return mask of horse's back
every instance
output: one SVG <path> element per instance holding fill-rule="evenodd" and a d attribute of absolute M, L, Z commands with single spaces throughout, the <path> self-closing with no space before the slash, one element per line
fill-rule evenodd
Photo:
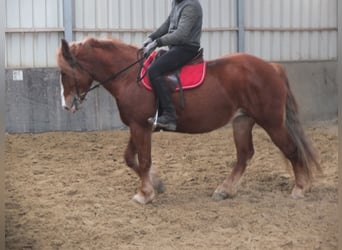
<path fill-rule="evenodd" d="M 217 82 L 223 87 L 231 100 L 235 103 L 238 108 L 241 108 L 254 117 L 259 117 L 266 113 L 269 114 L 277 112 L 280 114 L 284 108 L 286 99 L 287 85 L 287 80 L 284 69 L 281 65 L 274 63 L 270 63 L 262 59 L 255 56 L 243 53 L 235 53 L 237 54 L 227 55 L 214 60 L 208 61 L 207 73 L 214 76 L 219 80 Z"/>
<path fill-rule="evenodd" d="M 225 55 L 216 59 L 210 60 L 208 62 L 208 67 L 214 67 L 221 66 L 228 67 L 231 69 L 240 68 L 238 69 L 243 69 L 247 71 L 258 71 L 258 73 L 261 73 L 261 71 L 264 71 L 271 74 L 274 73 L 279 73 L 284 71 L 283 67 L 279 64 L 275 63 L 271 63 L 253 55 L 245 53 L 235 53 L 233 54 Z"/>
<path fill-rule="evenodd" d="M 284 86 L 284 80 L 286 76 L 284 68 L 280 64 L 274 63 L 270 63 L 262 59 L 252 55 L 244 53 L 237 53 L 235 54 L 227 55 L 207 62 L 207 70 L 208 74 L 219 78 L 221 84 L 227 85 L 234 85 L 234 89 L 238 89 L 242 87 L 246 88 L 250 87 L 256 89 L 260 89 Z"/>

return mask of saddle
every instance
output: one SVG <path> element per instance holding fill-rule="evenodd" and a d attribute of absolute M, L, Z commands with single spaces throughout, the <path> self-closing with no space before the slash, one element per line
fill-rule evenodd
<path fill-rule="evenodd" d="M 199 86 L 203 83 L 206 73 L 206 63 L 203 59 L 203 48 L 201 48 L 198 53 L 189 63 L 185 65 L 180 69 L 165 76 L 165 81 L 170 87 L 173 91 L 182 91 L 182 90 L 195 88 Z M 150 55 L 145 61 L 139 75 L 141 80 L 142 85 L 148 90 L 152 91 L 151 84 L 147 75 L 147 69 L 156 58 L 166 53 L 166 50 L 160 50 L 158 51 L 153 51 Z"/>

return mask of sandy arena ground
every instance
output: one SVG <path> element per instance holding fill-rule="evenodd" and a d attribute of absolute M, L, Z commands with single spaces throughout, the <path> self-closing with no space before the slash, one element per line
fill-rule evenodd
<path fill-rule="evenodd" d="M 130 201 L 139 186 L 139 178 L 124 164 L 123 155 L 129 135 L 129 131 L 81 132 L 56 132 L 52 133 L 7 135 L 5 184 L 6 202 L 6 247 L 11 250 L 88 249 L 217 249 L 295 249 L 322 250 L 337 249 L 337 226 L 338 144 L 337 121 L 311 124 L 304 127 L 319 152 L 324 175 L 316 178 L 312 191 L 302 200 L 293 200 L 290 195 L 294 182 L 293 173 L 280 153 L 262 129 L 256 127 L 253 133 L 254 137 L 255 153 L 242 180 L 236 197 L 222 201 L 216 201 L 211 198 L 212 193 L 228 174 L 235 159 L 235 149 L 230 126 L 204 135 L 192 135 L 161 132 L 153 134 L 153 163 L 158 169 L 166 187 L 165 193 L 158 195 L 153 203 L 143 206 Z"/>

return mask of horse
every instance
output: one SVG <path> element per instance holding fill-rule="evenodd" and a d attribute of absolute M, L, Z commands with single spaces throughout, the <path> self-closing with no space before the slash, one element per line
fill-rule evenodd
<path fill-rule="evenodd" d="M 212 194 L 213 199 L 221 200 L 234 197 L 237 191 L 237 187 L 249 161 L 254 154 L 252 135 L 252 129 L 256 123 L 267 132 L 270 138 L 292 165 L 295 181 L 291 194 L 293 198 L 300 198 L 311 189 L 313 178 L 313 168 L 320 169 L 317 153 L 305 132 L 299 118 L 297 103 L 292 92 L 284 69 L 280 64 L 267 62 L 260 58 L 246 53 L 237 53 L 206 61 L 206 74 L 203 84 L 193 89 L 184 91 L 185 106 L 181 108 L 180 93 L 175 91 L 172 95 L 172 100 L 176 108 L 177 118 L 177 127 L 175 132 L 180 133 L 196 134 L 209 132 L 224 126 L 231 122 L 232 126 L 237 160 L 231 172 Z M 63 108 L 71 112 L 76 112 L 84 100 L 87 93 L 92 90 L 94 81 L 103 87 L 115 98 L 122 122 L 127 126 L 130 132 L 129 141 L 124 153 L 125 163 L 140 177 L 141 185 L 132 200 L 138 203 L 146 204 L 154 200 L 156 193 L 162 193 L 164 189 L 163 182 L 156 170 L 151 165 L 151 140 L 154 127 L 146 121 L 156 113 L 156 101 L 154 93 L 141 86 L 137 81 L 137 76 L 141 69 L 141 59 L 137 56 L 139 48 L 115 38 L 104 38 L 100 39 L 89 37 L 81 41 L 68 42 L 62 39 L 61 46 L 57 51 L 56 58 L 61 75 L 61 94 Z"/>

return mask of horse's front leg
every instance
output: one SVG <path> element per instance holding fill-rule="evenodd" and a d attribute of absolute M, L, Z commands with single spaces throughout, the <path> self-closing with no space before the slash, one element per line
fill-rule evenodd
<path fill-rule="evenodd" d="M 127 165 L 135 171 L 141 180 L 141 187 L 137 194 L 133 198 L 133 200 L 139 203 L 144 204 L 148 203 L 152 201 L 155 195 L 155 190 L 158 192 L 163 192 L 164 188 L 163 184 L 156 171 L 156 170 L 151 167 L 151 133 L 152 133 L 150 128 L 142 128 L 138 126 L 131 126 L 131 136 L 127 147 L 125 153 L 125 158 Z M 136 155 L 138 155 L 138 164 L 136 159 Z"/>

